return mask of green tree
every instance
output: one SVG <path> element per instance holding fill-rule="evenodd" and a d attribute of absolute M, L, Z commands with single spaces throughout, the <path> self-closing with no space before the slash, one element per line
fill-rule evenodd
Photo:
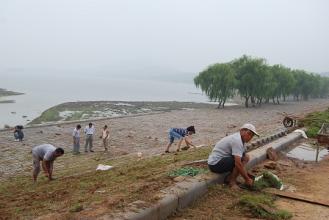
<path fill-rule="evenodd" d="M 245 107 L 249 107 L 249 100 L 254 107 L 257 101 L 261 105 L 261 103 L 264 96 L 264 92 L 266 88 L 266 82 L 270 79 L 270 75 L 269 75 L 267 66 L 264 59 L 258 58 L 254 58 L 245 55 L 240 58 L 233 61 L 231 64 L 236 72 L 237 86 L 238 91 L 241 97 L 245 98 Z"/>
<path fill-rule="evenodd" d="M 229 64 L 222 63 L 224 64 L 216 64 L 209 66 L 205 71 L 200 72 L 198 76 L 194 78 L 194 82 L 196 87 L 200 87 L 203 92 L 208 96 L 211 101 L 215 101 L 219 103 L 217 108 L 224 107 L 225 103 L 228 98 L 233 97 L 235 89 L 235 75 L 233 70 Z"/>

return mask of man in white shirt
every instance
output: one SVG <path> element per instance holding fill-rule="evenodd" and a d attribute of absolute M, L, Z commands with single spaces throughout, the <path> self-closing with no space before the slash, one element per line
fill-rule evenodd
<path fill-rule="evenodd" d="M 73 154 L 80 154 L 80 132 L 81 126 L 82 125 L 78 124 L 75 129 L 74 129 L 72 134 L 73 138 Z"/>
<path fill-rule="evenodd" d="M 212 172 L 219 173 L 232 172 L 228 177 L 227 182 L 231 187 L 236 187 L 236 180 L 239 174 L 243 177 L 247 185 L 251 186 L 253 184 L 253 180 L 248 176 L 245 166 L 249 160 L 249 156 L 245 153 L 246 149 L 244 144 L 250 141 L 253 137 L 255 135 L 259 136 L 255 128 L 252 124 L 244 124 L 239 131 L 231 135 L 225 137 L 220 140 L 215 146 L 208 159 L 208 164 L 209 168 Z"/>
<path fill-rule="evenodd" d="M 36 146 L 32 149 L 33 165 L 33 179 L 35 183 L 38 175 L 40 171 L 40 162 L 42 162 L 42 167 L 46 175 L 49 179 L 49 180 L 53 180 L 52 175 L 53 167 L 53 163 L 56 158 L 63 155 L 65 151 L 61 148 L 55 148 L 53 145 L 49 144 L 41 144 L 43 145 Z"/>
<path fill-rule="evenodd" d="M 88 145 L 89 147 L 89 151 L 91 152 L 95 152 L 92 150 L 93 144 L 93 136 L 95 132 L 95 129 L 92 123 L 89 123 L 89 125 L 85 127 L 84 131 L 85 135 L 85 152 L 88 152 Z"/>

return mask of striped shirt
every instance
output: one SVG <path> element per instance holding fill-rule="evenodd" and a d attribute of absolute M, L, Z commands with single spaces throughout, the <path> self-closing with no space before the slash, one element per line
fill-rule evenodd
<path fill-rule="evenodd" d="M 172 128 L 173 131 L 179 134 L 183 137 L 185 137 L 187 134 L 187 130 L 183 128 Z"/>

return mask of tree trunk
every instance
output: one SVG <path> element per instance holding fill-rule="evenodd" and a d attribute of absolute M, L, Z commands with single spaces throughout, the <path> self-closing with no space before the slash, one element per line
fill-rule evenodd
<path fill-rule="evenodd" d="M 246 95 L 245 98 L 245 107 L 248 108 L 249 107 L 248 103 L 249 101 L 249 96 L 247 97 Z"/>

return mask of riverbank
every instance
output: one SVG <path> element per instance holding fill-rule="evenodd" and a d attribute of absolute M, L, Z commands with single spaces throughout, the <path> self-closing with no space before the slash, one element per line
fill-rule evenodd
<path fill-rule="evenodd" d="M 153 171 L 143 173 L 143 168 L 151 166 L 147 161 L 139 162 L 137 153 L 141 152 L 142 158 L 162 154 L 167 143 L 167 130 L 171 127 L 186 127 L 193 124 L 196 128 L 196 133 L 193 137 L 193 144 L 198 145 L 205 145 L 210 147 L 202 148 L 198 151 L 179 154 L 176 158 L 174 154 L 160 156 L 156 166 L 161 162 L 171 166 L 167 169 L 171 170 L 182 161 L 204 158 L 219 139 L 227 134 L 237 131 L 244 122 L 252 122 L 262 136 L 269 134 L 278 129 L 282 129 L 282 113 L 284 112 L 302 116 L 311 112 L 323 110 L 329 108 L 329 100 L 313 100 L 308 102 L 291 102 L 280 105 L 265 105 L 260 108 L 252 108 L 248 109 L 238 106 L 234 106 L 223 109 L 218 109 L 214 106 L 208 108 L 176 110 L 149 115 L 134 116 L 91 121 L 95 124 L 97 133 L 94 144 L 95 153 L 83 153 L 78 156 L 72 155 L 72 140 L 71 133 L 77 122 L 39 127 L 32 127 L 24 129 L 26 138 L 22 143 L 13 141 L 13 133 L 9 130 L 0 132 L 0 151 L 1 155 L 0 162 L 0 181 L 11 184 L 9 181 L 18 179 L 24 189 L 23 185 L 30 186 L 31 176 L 32 160 L 30 152 L 33 146 L 44 143 L 50 143 L 58 147 L 63 147 L 66 153 L 55 162 L 54 174 L 58 179 L 50 184 L 42 176 L 38 187 L 29 188 L 24 192 L 27 197 L 18 197 L 11 202 L 18 201 L 16 205 L 23 204 L 23 200 L 34 195 L 38 198 L 52 198 L 57 201 L 55 205 L 51 211 L 44 209 L 44 215 L 48 212 L 78 210 L 81 202 L 86 212 L 93 210 L 93 206 L 105 201 L 110 207 L 116 204 L 124 204 L 137 198 L 133 197 L 124 202 L 120 196 L 120 188 L 114 190 L 118 197 L 107 200 L 108 194 L 112 195 L 114 192 L 103 191 L 117 176 L 123 185 L 130 176 L 128 172 L 136 172 L 132 169 L 124 170 L 119 169 L 109 175 L 107 180 L 100 185 L 94 184 L 89 185 L 84 184 L 84 177 L 93 178 L 97 164 L 115 165 L 121 167 L 128 163 L 139 167 L 138 175 L 132 184 L 135 195 L 139 195 L 151 186 L 154 190 L 159 189 L 156 179 L 163 176 Z M 79 197 L 71 197 L 72 194 L 65 192 L 66 184 L 74 181 L 79 182 L 78 189 L 84 189 L 83 195 L 88 195 L 96 200 L 91 204 L 79 201 Z M 105 153 L 101 143 L 101 139 L 97 138 L 101 133 L 101 129 L 106 123 L 110 128 L 110 151 Z M 22 216 L 24 212 L 27 212 L 28 206 L 20 206 L 21 210 L 17 210 L 18 216 Z M 95 183 L 99 181 L 97 178 L 103 178 L 103 175 L 98 173 L 95 177 Z M 162 185 L 172 182 L 164 177 Z M 86 126 L 89 122 L 82 122 L 82 127 Z M 84 142 L 82 137 L 81 151 L 83 152 L 83 146 Z M 39 213 L 31 214 L 33 219 Z M 170 151 L 176 150 L 174 145 Z M 61 190 L 65 193 L 58 194 Z"/>
<path fill-rule="evenodd" d="M 28 123 L 28 125 L 45 124 L 63 122 L 85 120 L 92 120 L 104 118 L 110 118 L 128 116 L 142 114 L 149 114 L 163 112 L 167 112 L 175 110 L 203 109 L 209 108 L 213 108 L 217 104 L 212 104 L 189 102 L 161 102 L 121 101 L 87 101 L 85 102 L 69 102 L 60 104 L 46 110 L 38 117 Z"/>

